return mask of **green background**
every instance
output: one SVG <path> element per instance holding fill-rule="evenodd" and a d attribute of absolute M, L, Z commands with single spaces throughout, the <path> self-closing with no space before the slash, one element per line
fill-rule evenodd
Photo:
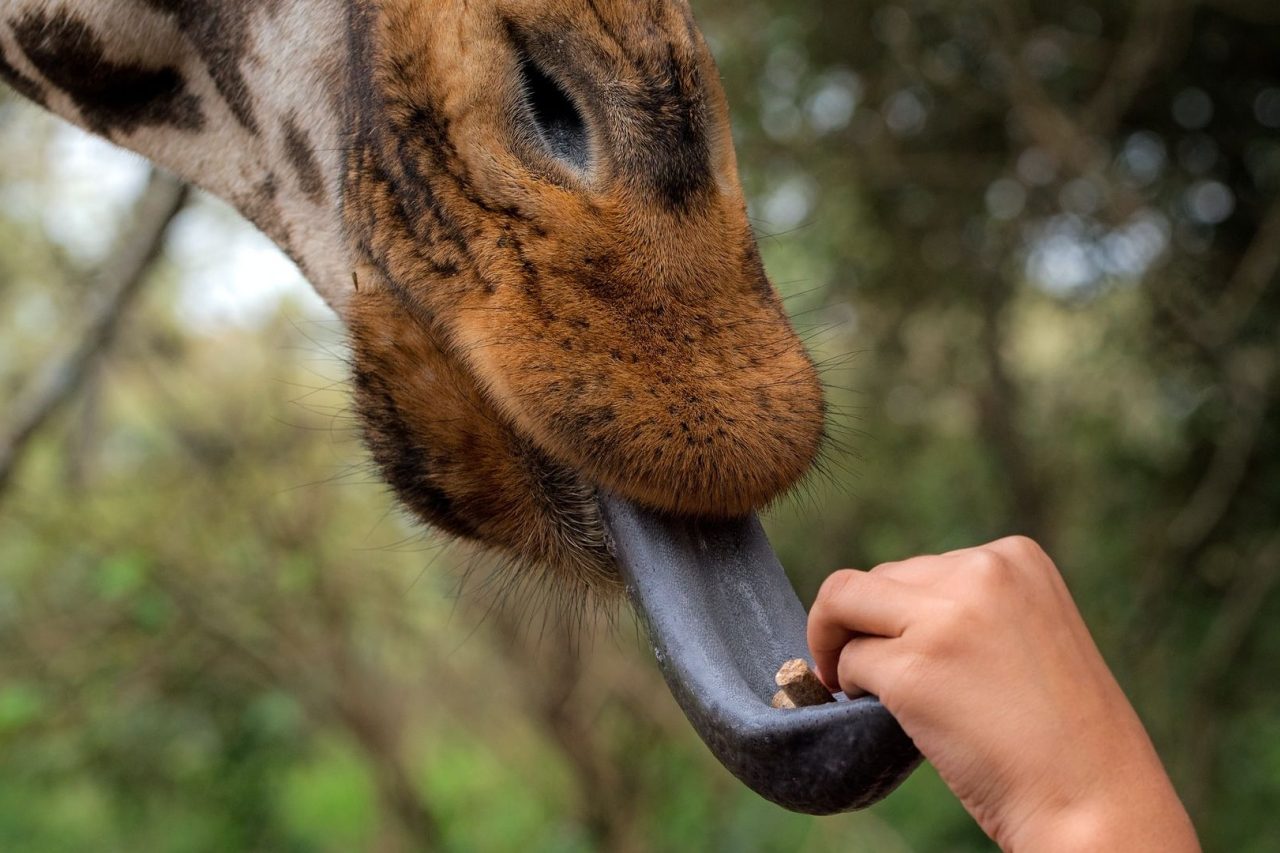
<path fill-rule="evenodd" d="M 833 436 L 821 471 L 766 518 L 774 542 L 805 599 L 830 570 L 960 547 L 1018 531 L 1037 537 L 1057 560 L 1104 652 L 1150 730 L 1210 850 L 1274 850 L 1280 794 L 1280 286 L 1280 12 L 1267 0 L 900 2 L 698 0 L 694 5 L 722 67 L 753 217 L 769 269 L 828 381 Z M 341 333 L 333 319 L 290 299 L 252 324 L 191 322 L 192 266 L 168 251 L 82 394 L 38 436 L 0 500 L 0 849 L 22 851 L 415 850 L 434 834 L 451 850 L 723 850 L 960 851 L 992 848 L 928 767 L 869 812 L 823 819 L 791 815 L 751 795 L 708 756 L 667 694 L 625 608 L 575 631 L 491 574 L 488 562 L 407 523 L 368 467 L 347 404 Z M 0 94 L 0 392 L 7 401 L 76 328 L 91 271 L 119 229 L 120 211 L 95 203 L 95 186 L 60 187 L 56 122 Z M 84 206 L 78 243 L 42 203 L 58 193 Z M 238 230 L 228 210 L 199 201 L 202 227 Z"/>

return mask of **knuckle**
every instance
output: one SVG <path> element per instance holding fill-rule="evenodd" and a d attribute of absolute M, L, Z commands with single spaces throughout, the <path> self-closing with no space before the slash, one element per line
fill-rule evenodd
<path fill-rule="evenodd" d="M 997 551 L 989 547 L 976 551 L 971 559 L 970 572 L 975 582 L 985 589 L 997 589 L 1004 586 L 1010 579 L 1013 573 L 1009 562 Z"/>
<path fill-rule="evenodd" d="M 1022 535 L 1016 535 L 1000 540 L 1005 549 L 1017 559 L 1026 562 L 1042 560 L 1046 558 L 1045 552 L 1037 542 L 1029 537 Z"/>
<path fill-rule="evenodd" d="M 889 562 L 881 563 L 870 570 L 870 573 L 876 574 L 887 575 L 892 574 L 903 565 L 903 561 L 891 561 Z"/>
<path fill-rule="evenodd" d="M 850 569 L 842 569 L 831 574 L 824 580 L 820 588 L 815 601 L 815 607 L 833 599 L 838 598 L 844 593 L 855 580 L 859 573 Z"/>

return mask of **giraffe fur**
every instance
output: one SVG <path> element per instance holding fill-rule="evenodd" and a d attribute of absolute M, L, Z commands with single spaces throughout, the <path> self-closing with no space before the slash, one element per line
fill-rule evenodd
<path fill-rule="evenodd" d="M 22 95 L 226 198 L 293 257 L 350 329 L 355 403 L 374 460 L 401 501 L 420 519 L 449 533 L 493 547 L 584 592 L 616 590 L 617 583 L 594 498 L 600 488 L 670 513 L 724 517 L 756 510 L 789 489 L 809 471 L 823 441 L 824 407 L 816 372 L 763 269 L 739 182 L 726 101 L 713 60 L 685 0 L 5 0 L 0 9 L 0 75 Z"/>

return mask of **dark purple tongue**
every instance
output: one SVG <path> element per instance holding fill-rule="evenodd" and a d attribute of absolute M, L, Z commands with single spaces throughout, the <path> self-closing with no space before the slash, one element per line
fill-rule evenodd
<path fill-rule="evenodd" d="M 885 797 L 920 763 L 919 753 L 891 715 L 875 698 L 865 697 L 801 709 L 775 710 L 768 704 L 776 688 L 773 675 L 785 660 L 807 656 L 806 615 L 755 516 L 729 521 L 689 520 L 658 514 L 605 494 L 600 504 L 631 602 L 646 622 L 654 652 L 667 684 L 699 736 L 723 765 L 761 796 L 796 812 L 827 814 L 867 807 Z"/>

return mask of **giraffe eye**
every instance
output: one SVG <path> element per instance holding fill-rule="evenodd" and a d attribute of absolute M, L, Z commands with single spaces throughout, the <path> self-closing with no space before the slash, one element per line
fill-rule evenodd
<path fill-rule="evenodd" d="M 586 170 L 590 164 L 589 142 L 585 120 L 573 101 L 559 84 L 545 73 L 530 58 L 524 57 L 520 64 L 521 83 L 529 115 L 545 147 L 555 157 L 580 170 Z"/>

